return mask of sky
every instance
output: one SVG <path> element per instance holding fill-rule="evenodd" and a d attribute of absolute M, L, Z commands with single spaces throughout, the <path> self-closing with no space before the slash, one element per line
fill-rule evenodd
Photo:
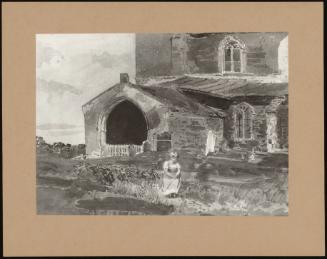
<path fill-rule="evenodd" d="M 113 33 L 111 34 L 37 34 L 36 39 L 36 112 L 37 136 L 42 136 L 47 143 L 60 142 L 75 144 L 85 143 L 84 130 L 84 119 L 82 111 L 82 105 L 92 98 L 113 85 L 119 82 L 120 73 L 128 73 L 132 82 L 135 77 L 135 34 L 123 34 Z"/>

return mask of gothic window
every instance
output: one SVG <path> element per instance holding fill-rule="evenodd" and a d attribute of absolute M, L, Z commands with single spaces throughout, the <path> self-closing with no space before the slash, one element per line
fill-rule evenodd
<path fill-rule="evenodd" d="M 221 71 L 224 73 L 237 73 L 244 72 L 245 70 L 245 46 L 238 40 L 231 36 L 227 36 L 220 44 L 219 49 L 220 56 L 219 54 L 219 62 L 221 67 Z"/>
<path fill-rule="evenodd" d="M 252 107 L 249 104 L 243 103 L 235 107 L 235 115 L 234 113 L 235 119 L 235 136 L 237 140 L 245 140 L 252 139 L 253 119 L 254 112 Z"/>
<path fill-rule="evenodd" d="M 244 113 L 240 112 L 238 114 L 237 112 L 236 119 L 237 117 L 236 124 L 237 138 L 240 139 L 244 138 L 243 137 L 243 114 Z"/>

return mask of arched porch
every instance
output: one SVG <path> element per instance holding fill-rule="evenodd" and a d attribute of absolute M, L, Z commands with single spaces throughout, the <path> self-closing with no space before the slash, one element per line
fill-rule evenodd
<path fill-rule="evenodd" d="M 129 156 L 138 153 L 143 152 L 143 142 L 147 140 L 148 134 L 148 123 L 145 115 L 139 106 L 134 102 L 126 98 L 122 98 L 112 103 L 108 108 L 104 110 L 100 116 L 98 124 L 98 140 L 101 156 Z"/>

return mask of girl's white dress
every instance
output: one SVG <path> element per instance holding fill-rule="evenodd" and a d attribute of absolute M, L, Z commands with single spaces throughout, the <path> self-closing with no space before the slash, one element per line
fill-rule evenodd
<path fill-rule="evenodd" d="M 178 192 L 180 187 L 181 179 L 180 174 L 178 177 L 177 174 L 180 170 L 180 166 L 179 163 L 171 163 L 168 161 L 166 161 L 163 166 L 164 171 L 163 182 L 163 191 L 164 195 L 167 195 L 175 193 L 176 195 Z M 168 172 L 169 174 L 165 173 Z"/>

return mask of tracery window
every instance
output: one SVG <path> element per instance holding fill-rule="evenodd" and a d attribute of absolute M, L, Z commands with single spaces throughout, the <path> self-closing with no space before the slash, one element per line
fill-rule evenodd
<path fill-rule="evenodd" d="M 253 107 L 246 103 L 243 103 L 236 106 L 234 115 L 235 119 L 235 138 L 239 140 L 245 140 L 252 139 L 253 133 L 253 118 L 254 112 Z"/>
<path fill-rule="evenodd" d="M 223 73 L 233 73 L 244 72 L 245 70 L 245 46 L 238 40 L 231 36 L 228 36 L 221 42 L 219 47 L 220 51 L 219 59 L 220 57 L 220 63 L 223 69 L 221 69 Z"/>

